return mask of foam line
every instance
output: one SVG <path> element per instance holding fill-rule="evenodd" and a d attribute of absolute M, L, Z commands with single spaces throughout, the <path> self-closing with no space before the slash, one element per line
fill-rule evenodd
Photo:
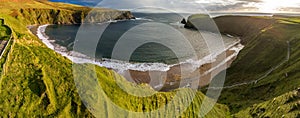
<path fill-rule="evenodd" d="M 199 60 L 197 60 L 189 59 L 185 61 L 178 64 L 169 65 L 162 63 L 132 63 L 124 61 L 117 60 L 111 59 L 102 59 L 102 61 L 94 61 L 98 59 L 94 59 L 90 58 L 89 57 L 83 54 L 77 52 L 71 51 L 67 51 L 67 49 L 54 43 L 56 41 L 53 41 L 49 40 L 49 36 L 46 35 L 45 32 L 48 25 L 42 25 L 38 27 L 37 31 L 37 35 L 40 40 L 49 48 L 66 57 L 72 61 L 74 63 L 87 63 L 94 64 L 99 66 L 108 68 L 113 69 L 119 72 L 122 72 L 126 70 L 147 71 L 161 71 L 165 72 L 169 70 L 170 70 L 171 67 L 181 64 L 189 64 L 193 65 L 192 69 L 194 70 L 198 68 L 202 65 L 207 63 L 211 63 L 215 61 L 217 56 L 224 52 L 225 51 L 229 50 L 233 50 L 236 52 L 232 55 L 236 56 L 243 47 L 244 46 L 238 45 L 241 41 L 238 41 L 227 47 L 224 51 L 213 54 L 208 55 L 203 58 Z"/>

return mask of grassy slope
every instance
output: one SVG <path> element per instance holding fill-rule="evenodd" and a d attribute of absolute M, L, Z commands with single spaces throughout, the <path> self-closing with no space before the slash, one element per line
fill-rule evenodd
<path fill-rule="evenodd" d="M 150 114 L 146 113 L 145 117 L 156 117 L 160 118 L 165 117 L 180 117 L 173 112 L 182 112 L 181 117 L 198 117 L 199 110 L 204 96 L 201 92 L 196 92 L 190 89 L 184 88 L 169 92 L 157 92 L 152 89 L 149 85 L 141 84 L 143 85 L 136 85 L 132 83 L 127 82 L 127 80 L 113 72 L 96 66 L 95 68 L 97 76 L 101 79 L 99 83 L 102 89 L 103 90 L 96 89 L 90 86 L 80 93 L 87 97 L 90 104 L 88 106 L 96 105 L 92 108 L 94 111 L 98 111 L 97 114 L 102 117 L 142 117 L 141 114 L 130 113 L 133 112 L 147 112 L 159 109 L 163 109 L 159 112 Z M 94 85 L 95 81 L 87 79 L 91 76 L 91 69 L 95 67 L 92 65 L 77 65 L 79 70 L 74 73 L 81 73 L 77 76 L 81 78 L 87 83 L 81 83 L 79 86 L 83 84 Z M 209 118 L 221 117 L 225 117 L 229 115 L 227 106 L 219 104 L 216 104 L 212 110 L 205 116 Z M 129 91 L 136 93 L 150 93 L 152 96 L 142 97 L 134 96 L 124 91 L 124 90 Z M 196 94 L 192 103 L 185 111 L 183 105 L 187 103 L 191 99 L 193 94 Z M 119 110 L 111 104 L 115 104 L 119 107 L 128 111 L 123 111 Z M 179 94 L 180 98 L 179 100 L 173 98 Z M 97 94 L 91 94 L 91 91 L 97 91 Z M 170 104 L 169 105 L 167 110 L 166 104 Z"/>
<path fill-rule="evenodd" d="M 27 25 L 43 23 L 52 23 L 44 18 L 38 19 L 27 19 L 28 15 L 20 14 L 20 9 L 26 10 L 28 8 L 37 8 L 33 11 L 40 11 L 40 8 L 56 9 L 69 11 L 70 9 L 74 9 L 74 5 L 59 4 L 46 2 L 27 1 L 23 3 L 19 3 L 1 2 L 0 5 L 5 8 L 0 10 L 0 18 L 5 19 L 6 24 L 13 29 L 14 42 L 6 60 L 4 70 L 1 76 L 0 87 L 0 116 L 8 116 L 12 117 L 17 116 L 37 117 L 46 116 L 75 117 L 91 117 L 91 114 L 82 103 L 77 93 L 74 83 L 72 72 L 72 63 L 67 59 L 49 49 L 26 28 Z M 127 109 L 135 111 L 148 111 L 157 107 L 156 104 L 162 104 L 172 97 L 173 92 L 169 93 L 157 93 L 161 99 L 151 98 L 137 98 L 133 96 L 130 97 L 119 89 L 114 89 L 117 85 L 113 83 L 114 81 L 113 76 L 114 72 L 108 70 L 103 68 L 96 67 L 101 86 L 104 86 L 106 92 L 109 98 Z M 208 117 L 223 117 L 229 114 L 226 106 L 217 104 Z M 185 117 L 195 115 L 194 110 L 199 108 L 199 104 L 204 94 L 198 93 L 193 105 L 184 113 Z M 127 82 L 121 77 L 118 78 L 123 81 L 123 85 L 129 88 L 134 86 Z M 109 114 L 114 114 L 114 110 L 110 109 Z M 48 16 L 46 11 L 41 11 L 44 15 Z M 69 21 L 63 18 L 64 14 L 62 14 L 62 21 Z M 151 89 L 143 87 L 147 91 L 152 91 Z M 131 101 L 125 101 L 120 98 L 125 98 Z M 136 106 L 141 104 L 144 108 Z M 192 90 L 186 90 L 187 93 Z M 182 96 L 186 98 L 190 96 Z M 16 10 L 18 15 L 15 14 Z M 33 14 L 32 17 L 36 17 Z M 180 104 L 179 100 L 177 104 Z"/>
<path fill-rule="evenodd" d="M 300 76 L 299 72 L 300 64 L 299 56 L 300 36 L 299 37 L 300 26 L 299 22 L 294 22 L 299 20 L 300 18 L 290 18 L 276 17 L 272 20 L 276 21 L 261 21 L 264 19 L 271 19 L 266 17 L 243 17 L 243 18 L 231 16 L 221 17 L 215 20 L 223 33 L 235 34 L 242 37 L 245 47 L 241 52 L 238 58 L 227 71 L 226 85 L 232 85 L 237 83 L 246 82 L 257 79 L 264 75 L 268 70 L 285 60 L 287 56 L 288 44 L 285 42 L 290 41 L 291 53 L 290 59 L 262 80 L 255 84 L 245 85 L 223 90 L 221 97 L 220 102 L 229 105 L 233 113 L 235 113 L 248 107 L 254 104 L 263 102 L 286 93 L 295 89 L 300 86 Z M 282 114 L 287 114 L 290 112 L 282 112 Z M 276 111 L 266 110 L 271 113 Z M 254 29 L 260 29 L 258 30 L 252 30 Z"/>
<path fill-rule="evenodd" d="M 8 15 L 2 14 L 1 17 L 5 19 L 6 23 L 13 29 L 15 34 L 22 34 L 22 38 L 15 35 L 13 46 L 8 55 L 2 75 L 1 80 L 0 102 L 4 104 L 0 104 L 0 112 L 1 116 L 41 116 L 60 116 L 58 115 L 67 116 L 72 116 L 76 115 L 83 116 L 90 116 L 89 112 L 85 109 L 76 93 L 76 90 L 73 81 L 71 71 L 71 62 L 63 57 L 60 56 L 45 46 L 33 35 L 26 29 L 26 24 Z M 75 104 L 69 108 L 68 104 Z M 64 109 L 70 112 L 62 112 Z M 72 110 L 76 107 L 76 111 Z"/>
<path fill-rule="evenodd" d="M 280 96 L 267 101 L 262 103 L 256 104 L 253 105 L 244 110 L 241 111 L 234 115 L 236 117 L 246 118 L 257 117 L 272 117 L 276 118 L 283 117 L 292 118 L 296 118 L 300 117 L 300 103 L 299 101 L 300 97 L 300 93 L 296 91 L 292 91 Z"/>

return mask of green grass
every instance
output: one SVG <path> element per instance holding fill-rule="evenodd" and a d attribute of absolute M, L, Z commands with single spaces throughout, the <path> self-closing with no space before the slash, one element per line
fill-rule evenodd
<path fill-rule="evenodd" d="M 280 16 L 282 17 L 278 16 L 275 16 L 275 19 L 276 17 L 279 21 L 280 22 L 286 24 L 299 24 L 300 22 L 300 17 L 288 17 Z"/>
<path fill-rule="evenodd" d="M 80 100 L 77 94 L 73 81 L 70 61 L 60 56 L 52 51 L 46 47 L 37 46 L 33 44 L 29 44 L 25 45 L 20 42 L 20 39 L 15 41 L 6 61 L 3 73 L 1 80 L 1 97 L 0 99 L 1 103 L 6 103 L 0 105 L 0 112 L 1 116 L 10 116 L 12 117 L 16 115 L 23 116 L 52 116 L 50 115 L 59 116 L 66 116 L 69 114 L 62 114 L 63 110 L 71 103 L 76 104 L 72 107 L 79 107 L 79 111 L 68 113 L 71 114 L 81 116 L 89 115 L 89 112 L 82 105 Z"/>
<path fill-rule="evenodd" d="M 145 84 L 137 85 L 130 83 L 125 79 L 114 72 L 97 66 L 91 65 L 76 65 L 77 71 L 75 71 L 76 77 L 81 78 L 77 81 L 80 81 L 79 85 L 82 89 L 78 92 L 84 95 L 90 109 L 90 106 L 98 116 L 105 117 L 143 117 L 141 116 L 150 117 L 184 117 L 198 117 L 199 110 L 203 100 L 205 96 L 201 92 L 197 92 L 193 90 L 185 88 L 179 89 L 169 92 L 157 92 L 153 90 L 150 86 Z M 229 110 L 226 105 L 216 104 L 210 112 L 205 116 L 209 118 L 222 117 L 230 116 Z M 100 86 L 99 89 L 95 88 L 95 80 L 89 78 L 94 74 L 91 72 L 95 72 L 94 78 L 96 75 L 99 79 L 98 80 Z M 143 97 L 135 96 L 136 95 L 143 95 L 146 93 L 150 96 Z M 132 91 L 134 95 L 128 93 L 125 91 Z M 177 99 L 175 98 L 175 94 L 180 97 Z M 184 105 L 188 106 L 186 111 Z M 189 105 L 189 101 L 193 102 Z M 155 112 L 155 110 L 159 110 L 159 112 Z M 146 113 L 152 111 L 154 113 Z M 145 115 L 140 113 L 145 112 Z M 194 99 L 191 98 L 195 95 Z M 92 69 L 95 68 L 95 71 Z M 139 114 L 136 112 L 140 112 Z"/>
<path fill-rule="evenodd" d="M 295 24 L 285 23 L 281 22 L 279 18 L 275 18 L 276 22 L 270 26 L 264 29 L 256 36 L 250 40 L 245 43 L 245 47 L 240 53 L 239 57 L 227 71 L 227 75 L 225 85 L 233 85 L 237 83 L 247 82 L 258 79 L 266 73 L 270 69 L 274 67 L 286 59 L 287 55 L 288 46 L 286 42 L 290 40 L 291 55 L 289 60 L 275 70 L 262 80 L 255 84 L 254 83 L 246 85 L 234 87 L 235 88 L 224 89 L 218 102 L 229 105 L 232 113 L 236 113 L 249 107 L 254 104 L 258 104 L 284 94 L 288 92 L 296 89 L 300 84 L 300 79 L 299 69 L 300 65 L 299 54 L 300 53 L 299 49 L 300 43 L 299 41 L 300 37 L 299 33 L 300 29 L 300 24 Z M 248 24 L 254 26 L 255 22 Z M 236 27 L 233 24 L 232 27 Z"/>
<path fill-rule="evenodd" d="M 233 116 L 243 118 L 262 117 L 280 117 L 295 118 L 300 116 L 300 105 L 299 101 L 300 97 L 300 93 L 297 93 L 297 91 L 293 91 L 285 94 L 262 103 L 256 104 L 253 105 L 244 110 L 240 111 L 236 114 Z"/>

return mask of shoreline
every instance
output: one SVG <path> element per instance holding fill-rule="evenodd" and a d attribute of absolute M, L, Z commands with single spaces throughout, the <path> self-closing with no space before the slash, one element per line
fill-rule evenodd
<path fill-rule="evenodd" d="M 216 75 L 211 75 L 212 71 L 217 70 L 219 66 L 223 66 L 226 65 L 226 70 L 235 59 L 239 53 L 243 49 L 243 45 L 240 44 L 240 40 L 227 47 L 226 49 L 218 54 L 211 54 L 206 56 L 199 60 L 187 60 L 183 62 L 176 64 L 169 65 L 161 63 L 125 63 L 121 61 L 108 59 L 103 59 L 106 61 L 94 61 L 98 59 L 87 58 L 85 55 L 71 51 L 67 51 L 63 49 L 65 47 L 59 46 L 54 45 L 49 38 L 45 33 L 46 28 L 49 24 L 47 25 L 40 25 L 28 26 L 28 29 L 35 35 L 49 48 L 62 55 L 62 56 L 66 57 L 74 63 L 88 63 L 93 64 L 110 69 L 114 70 L 125 77 L 128 81 L 133 82 L 138 84 L 145 83 L 149 84 L 154 90 L 168 91 L 179 87 L 183 87 L 193 82 L 188 78 L 194 78 L 190 76 L 192 76 L 196 73 L 200 73 L 201 80 L 198 86 L 204 86 L 209 84 L 212 77 Z M 181 67 L 189 67 L 197 65 L 193 69 L 193 70 L 183 76 L 180 76 Z M 154 73 L 160 75 L 165 78 L 158 79 L 155 81 L 151 81 L 150 77 L 149 72 Z M 212 63 L 216 63 L 218 60 L 218 56 L 225 53 L 226 57 L 225 61 L 220 62 L 214 67 L 212 67 Z M 187 81 L 184 86 L 178 86 L 181 80 Z M 145 65 L 147 67 L 141 67 Z M 127 79 L 131 77 L 133 79 Z"/>
<path fill-rule="evenodd" d="M 179 75 L 181 74 L 181 69 L 182 67 L 191 66 L 193 65 L 188 64 L 183 64 L 174 66 L 170 68 L 167 72 L 153 71 L 140 72 L 140 71 L 131 70 L 130 69 L 128 73 L 126 73 L 125 78 L 132 78 L 131 82 L 134 82 L 138 84 L 145 83 L 149 84 L 156 90 L 165 91 L 169 91 L 177 88 L 186 87 L 190 87 L 186 85 L 193 84 L 194 84 L 199 81 L 198 86 L 198 87 L 202 87 L 208 85 L 213 77 L 217 74 L 225 69 L 227 69 L 237 57 L 239 52 L 244 46 L 240 44 L 236 44 L 229 49 L 223 52 L 224 53 L 217 56 L 224 55 L 222 56 L 226 55 L 226 59 L 222 60 L 223 56 L 219 57 L 214 61 L 209 63 L 205 63 L 203 64 L 195 70 L 190 72 L 186 72 L 185 71 L 183 75 Z M 151 82 L 151 78 L 149 74 L 150 72 L 155 74 L 156 75 L 160 75 L 164 77 L 159 79 L 161 80 L 153 80 Z M 220 70 L 221 66 L 227 66 L 225 67 L 224 68 Z"/>

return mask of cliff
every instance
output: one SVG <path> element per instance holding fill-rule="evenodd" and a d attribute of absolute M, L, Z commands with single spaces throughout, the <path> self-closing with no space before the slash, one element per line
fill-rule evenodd
<path fill-rule="evenodd" d="M 218 28 L 214 25 L 211 25 L 215 23 L 214 22 L 210 17 L 209 15 L 199 14 L 195 14 L 190 16 L 189 16 L 187 20 L 182 20 L 182 23 L 185 24 L 184 27 L 190 29 L 198 30 L 202 30 L 214 32 L 218 32 L 217 29 Z"/>
<path fill-rule="evenodd" d="M 72 24 L 87 23 L 91 23 L 93 22 L 98 23 L 107 21 L 112 20 L 117 20 L 132 19 L 135 17 L 128 11 L 107 10 L 104 11 L 95 9 L 91 9 L 87 8 L 78 10 L 55 9 L 34 8 L 23 8 L 19 9 L 15 9 L 11 15 L 12 16 L 20 20 L 24 20 L 29 24 Z M 92 14 L 88 15 L 91 10 Z"/>
<path fill-rule="evenodd" d="M 84 22 L 88 23 L 95 22 L 104 22 L 110 20 L 114 20 L 133 19 L 134 17 L 131 13 L 130 11 L 120 11 L 111 9 L 101 8 L 90 8 L 77 5 L 68 4 L 62 3 L 57 3 L 49 2 L 46 0 L 22 0 L 18 1 L 5 1 L 0 3 L 0 6 L 3 10 L 0 11 L 0 13 L 3 12 L 3 14 L 8 14 L 13 17 L 19 20 L 23 23 L 32 25 L 33 24 L 76 24 Z"/>

